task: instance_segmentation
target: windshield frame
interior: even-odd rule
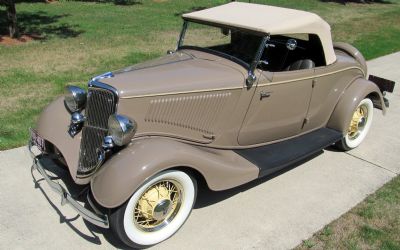
[[[224,25],[202,21],[189,19],[184,19],[184,21],[180,35],[177,44],[176,51],[183,49],[191,49],[209,53],[225,58],[239,64],[240,65],[250,72],[254,72],[254,71],[258,64],[262,54],[265,48],[265,45],[269,37],[269,34],[266,34],[236,27],[232,27]],[[194,23],[201,24],[213,27],[220,28],[235,29],[247,33],[259,35],[262,38],[260,44],[253,57],[252,63],[248,63],[232,55],[228,54],[208,48],[188,45],[183,45],[187,29],[188,29],[189,23]]]

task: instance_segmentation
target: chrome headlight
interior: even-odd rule
[[[79,111],[83,109],[86,103],[86,101],[87,95],[85,90],[76,86],[67,86],[66,89],[66,95],[64,99],[64,102],[67,107],[71,113]]]
[[[109,136],[111,136],[113,141],[116,145],[121,146],[128,144],[130,142],[134,135],[137,127],[135,122],[131,120],[127,117],[122,115],[114,114],[109,117],[108,122],[108,132]]]

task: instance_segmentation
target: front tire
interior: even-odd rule
[[[368,98],[364,98],[359,104],[354,112],[348,129],[346,134],[340,141],[336,143],[336,147],[344,151],[347,151],[355,148],[359,146],[365,138],[371,126],[373,118],[373,102]]]
[[[177,232],[189,216],[195,202],[197,193],[197,185],[196,180],[184,172],[175,170],[169,170],[156,175],[142,185],[131,197],[127,202],[115,210],[110,216],[110,220],[111,228],[116,236],[124,243],[130,247],[139,248],[145,248],[161,242],[167,239]]]

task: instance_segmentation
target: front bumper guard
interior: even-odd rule
[[[87,209],[75,200],[67,190],[57,182],[51,180],[51,177],[46,173],[45,169],[39,160],[39,157],[43,154],[36,155],[32,150],[33,145],[32,141],[29,141],[28,148],[32,158],[33,158],[33,163],[32,168],[40,173],[49,186],[57,193],[61,195],[61,205],[69,204],[73,209],[81,215],[83,219],[97,226],[104,228],[109,228],[109,220],[107,215],[102,213],[96,208],[88,195],[88,202],[95,212],[95,213]]]

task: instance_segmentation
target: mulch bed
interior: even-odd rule
[[[44,38],[38,35],[29,34],[25,34],[23,35],[22,35],[18,38],[12,38],[9,36],[0,35],[0,45],[12,46],[17,45],[24,44],[31,41],[36,40],[40,40]]]

